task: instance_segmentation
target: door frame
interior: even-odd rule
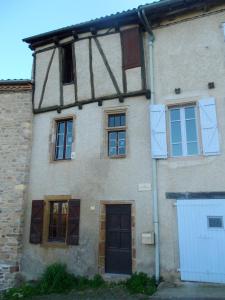
[[[105,273],[105,257],[106,235],[106,205],[131,205],[131,253],[132,257],[131,261],[132,265],[132,272],[133,274],[136,270],[136,245],[135,236],[136,232],[135,223],[135,202],[136,201],[133,200],[129,201],[100,201],[100,205],[99,224],[99,230],[98,261],[98,271],[101,275]]]

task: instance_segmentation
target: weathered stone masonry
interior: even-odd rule
[[[27,190],[27,186],[29,175],[29,166],[31,146],[32,126],[31,83],[28,81],[0,81],[0,290],[3,290],[11,286],[20,268],[21,247],[22,233],[24,220],[24,207]]]

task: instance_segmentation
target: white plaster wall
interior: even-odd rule
[[[50,69],[43,99],[42,106],[42,107],[46,107],[54,105],[59,105],[59,68],[58,49],[56,49],[53,59],[52,64]],[[33,107],[38,108],[45,79],[47,70],[51,56],[54,50],[49,50],[44,52],[38,53],[36,55],[36,61],[35,82],[34,106]]]
[[[89,53],[89,43],[88,38],[87,40],[83,40],[76,43],[75,44],[76,65],[77,71],[77,78],[78,94],[78,98],[79,100],[83,100],[90,99],[91,97],[91,93],[90,74]]]
[[[128,99],[122,105],[116,100],[106,101],[102,107],[98,107],[96,103],[87,105],[80,111],[77,107],[62,111],[61,116],[75,114],[76,118],[75,125],[75,159],[71,161],[49,163],[49,136],[51,129],[51,123],[54,117],[60,117],[55,111],[34,116],[33,136],[33,144],[29,198],[26,211],[26,221],[24,237],[23,271],[30,278],[37,277],[46,265],[56,261],[66,262],[70,270],[77,274],[91,275],[97,273],[97,263],[99,232],[99,206],[100,200],[116,200],[121,201],[134,200],[136,209],[136,254],[137,270],[153,274],[153,246],[141,245],[141,233],[152,230],[151,195],[150,191],[138,192],[138,183],[150,183],[150,175],[149,139],[148,124],[148,102],[144,97]],[[29,243],[29,236],[31,205],[32,199],[43,199],[45,195],[59,195],[62,194],[69,194],[81,199],[80,246],[70,246],[65,249],[46,248],[39,245],[33,245]],[[128,148],[127,157],[123,159],[110,159],[104,156],[104,109],[127,108],[127,122]],[[96,207],[94,211],[89,210],[91,205]]]
[[[141,71],[141,67],[137,67],[137,68],[128,69],[125,71],[127,83],[127,90],[128,92],[132,92],[143,89],[142,88],[142,84]]]
[[[63,99],[64,105],[70,104],[75,102],[75,89],[74,84],[68,84],[63,86]]]
[[[225,73],[225,46],[223,32],[221,25],[225,20],[225,12],[194,19],[154,30],[155,38],[154,55],[155,53],[155,69],[156,103],[163,103],[167,105],[187,103],[193,101],[198,101],[201,97],[208,96],[213,96],[216,100],[216,106],[221,147],[221,156],[205,157],[201,154],[194,157],[169,158],[158,162],[159,217],[160,221],[161,268],[163,277],[171,276],[180,277],[176,271],[179,267],[179,254],[178,245],[176,208],[173,204],[175,200],[168,200],[165,196],[165,192],[194,192],[225,191],[224,179],[225,173],[225,145],[224,141],[225,131],[225,121],[224,117],[225,113],[225,87],[224,83]],[[215,82],[216,89],[208,90],[208,82]],[[181,87],[181,94],[176,96],[173,89]],[[169,126],[167,129],[169,140]]]

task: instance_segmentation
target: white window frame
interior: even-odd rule
[[[189,104],[191,105],[179,106],[175,106],[169,107],[169,117],[170,137],[170,151],[171,157],[177,158],[184,157],[189,157],[198,156],[200,153],[199,147],[200,145],[199,135],[198,130],[199,132],[198,125],[198,116],[196,106],[196,104]],[[198,150],[196,154],[188,154],[187,151],[187,143],[186,128],[185,109],[186,108],[190,108],[193,107],[195,111],[195,120],[197,139],[197,150]],[[173,146],[172,139],[172,133],[171,120],[171,116],[170,112],[174,109],[178,109],[180,110],[180,114],[181,134],[182,154],[183,155],[173,155],[172,144]]]

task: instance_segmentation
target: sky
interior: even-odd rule
[[[67,0],[0,0],[0,79],[30,79],[31,75],[32,59],[32,51],[28,48],[28,44],[24,43],[22,39],[27,37],[68,26],[117,12],[137,7],[142,4],[153,2],[153,0]]]

